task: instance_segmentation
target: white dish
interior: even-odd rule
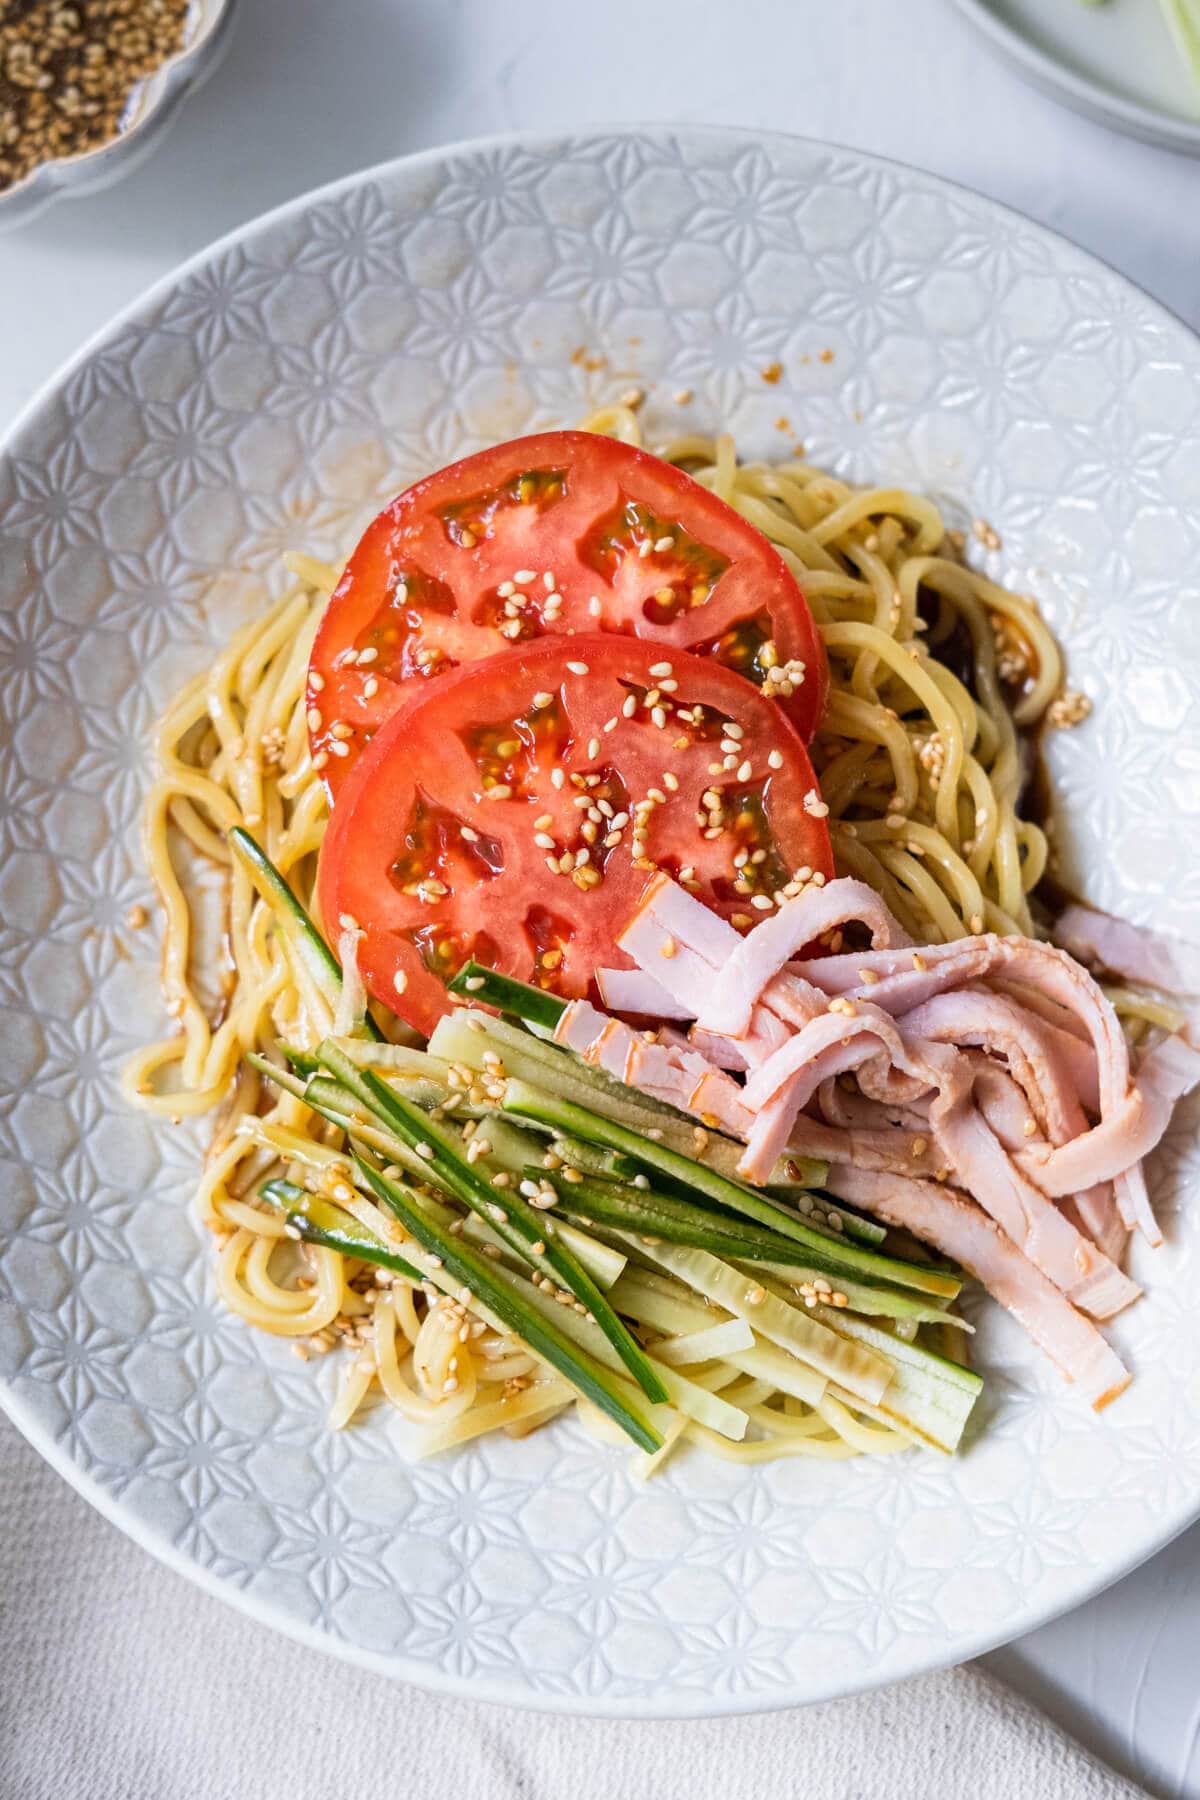
[[[1133,1389],[1098,1419],[1084,1410],[995,1308],[982,1308],[979,1358],[989,1377],[978,1433],[960,1460],[735,1468],[687,1454],[647,1486],[573,1425],[409,1465],[384,1414],[338,1436],[323,1426],[333,1376],[221,1312],[188,1200],[203,1134],[129,1115],[115,1096],[117,1066],[157,1019],[154,933],[126,930],[125,909],[147,896],[137,829],[152,720],[171,690],[277,579],[284,546],[342,554],[382,500],[418,473],[486,441],[574,418],[635,380],[646,386],[648,431],[725,424],[761,455],[790,449],[786,417],[817,460],[932,492],[961,521],[982,513],[1005,539],[985,565],[1043,599],[1096,714],[1085,730],[1058,734],[1052,758],[1070,864],[1095,901],[1186,935],[1200,910],[1200,592],[1200,344],[1161,309],[1082,253],[993,204],[896,165],[802,141],[687,128],[481,143],[427,153],[340,183],[246,228],[159,286],[82,353],[28,410],[0,456],[3,1005],[0,1117],[0,1397],[27,1436],[86,1496],[152,1552],[279,1629],[399,1677],[481,1698],[594,1713],[680,1715],[752,1710],[830,1697],[969,1657],[1076,1604],[1144,1559],[1200,1513],[1200,1215],[1194,1108],[1182,1110],[1153,1174],[1169,1245],[1135,1263],[1152,1292],[1113,1335],[1138,1372]]]
[[[1150,143],[1200,155],[1200,90],[1191,79],[1173,43],[1158,0],[1112,0],[1104,6],[1087,6],[1078,0],[954,0],[957,5],[1003,56],[1039,87],[1088,116]]]

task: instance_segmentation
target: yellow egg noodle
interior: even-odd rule
[[[350,1187],[342,1136],[291,1095],[268,1086],[242,1059],[281,1040],[309,1049],[334,1027],[288,958],[267,907],[225,844],[234,825],[250,830],[314,917],[317,855],[328,818],[325,794],[309,759],[304,681],[314,633],[341,571],[301,554],[285,559],[295,584],[177,695],[157,731],[158,776],[145,803],[148,869],[164,913],[162,987],[175,1032],[142,1050],[124,1072],[124,1092],[138,1106],[174,1118],[215,1111],[218,1120],[196,1196],[200,1215],[218,1241],[217,1283],[223,1302],[248,1323],[292,1341],[305,1358],[342,1346],[349,1353],[330,1425],[344,1427],[372,1393],[424,1430],[424,1451],[445,1449],[497,1428],[519,1437],[575,1404],[591,1429],[610,1437],[615,1428],[520,1342],[458,1296],[313,1244],[291,1244],[284,1215],[256,1200],[257,1185],[272,1172],[326,1192],[378,1234],[394,1241],[399,1228]],[[983,930],[1034,933],[1028,898],[1047,862],[1044,832],[1017,810],[1025,777],[1021,737],[1043,721],[1070,723],[1083,711],[1077,696],[1063,695],[1062,655],[1035,605],[966,567],[961,544],[928,500],[900,489],[858,489],[801,460],[740,464],[731,438],[690,436],[656,447],[764,532],[799,580],[827,648],[831,682],[829,707],[811,750],[828,812],[837,872],[868,881],[917,942],[940,942]],[[655,1455],[637,1454],[638,1470],[649,1474],[684,1440],[745,1464],[783,1456],[840,1457],[902,1450],[912,1439],[827,1391],[814,1406],[718,1358],[687,1366],[688,1379],[748,1413],[757,1435],[737,1444],[681,1412]],[[226,882],[222,996],[214,1008],[198,964],[195,868],[217,868]],[[640,445],[637,412],[622,405],[592,415],[583,426]],[[942,657],[968,658],[974,695]]]

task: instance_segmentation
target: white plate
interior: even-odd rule
[[[5,1405],[31,1439],[93,1502],[154,1553],[276,1626],[373,1667],[476,1697],[595,1712],[687,1715],[761,1708],[841,1694],[974,1654],[1075,1604],[1158,1548],[1200,1512],[1200,1221],[1180,1203],[1198,1172],[1186,1121],[1159,1160],[1154,1183],[1170,1246],[1142,1262],[1153,1292],[1116,1333],[1139,1373],[1132,1391],[1098,1420],[1084,1411],[995,1309],[987,1308],[980,1355],[990,1375],[977,1438],[953,1465],[922,1455],[828,1467],[795,1461],[749,1471],[689,1454],[647,1487],[574,1425],[409,1465],[387,1415],[335,1437],[322,1424],[333,1376],[223,1314],[188,1202],[201,1135],[128,1115],[114,1096],[120,1059],[158,1019],[154,933],[125,930],[126,907],[147,895],[137,833],[152,719],[169,692],[278,580],[283,546],[340,555],[381,501],[418,473],[491,439],[570,420],[635,379],[648,386],[648,428],[732,426],[746,450],[777,455],[793,445],[779,418],[850,476],[909,483],[1001,530],[992,571],[1043,596],[1097,716],[1054,746],[1069,845],[1096,900],[1186,930],[1200,911],[1200,346],[1179,324],[1097,263],[1020,218],[920,173],[813,143],[686,128],[470,145],[415,157],[329,188],[245,229],[157,288],[83,353],[25,415],[0,462],[3,1005],[0,1365]]]
[[[1149,142],[1200,155],[1200,93],[1171,40],[1169,28],[1157,0],[1111,0],[1095,7],[1076,0],[953,0],[960,10],[987,36],[993,46],[1039,87],[1090,117]]]

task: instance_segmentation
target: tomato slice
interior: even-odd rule
[[[390,503],[363,535],[326,610],[311,655],[308,698],[311,750],[332,795],[336,793],[364,744],[413,693],[460,666],[548,634],[611,631],[709,655],[773,693],[807,742],[824,708],[828,680],[824,652],[806,602],[780,555],[760,532],[677,467],[616,440],[576,430],[517,439],[465,459],[416,484]]]
[[[318,884],[322,915],[332,935],[349,919],[363,929],[359,965],[370,993],[425,1033],[448,1007],[444,984],[469,957],[569,997],[590,993],[596,967],[626,963],[614,942],[655,868],[666,870],[743,930],[752,926],[789,882],[833,874],[829,840],[805,747],[778,708],[745,679],[712,660],[618,636],[591,634],[517,647],[439,679],[379,732],[341,793],[321,853]]]

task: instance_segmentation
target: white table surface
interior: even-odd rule
[[[148,164],[108,193],[63,204],[0,241],[0,427],[83,341],[143,288],[220,234],[303,190],[368,164],[441,142],[500,131],[633,121],[683,120],[788,130],[882,153],[944,174],[1028,213],[1099,255],[1200,327],[1200,163],[1114,136],[1026,88],[988,53],[945,0],[736,0],[553,0],[242,0],[231,55]],[[1160,1795],[1200,1796],[1200,1526],[1140,1571],[1086,1607],[987,1659],[992,1670],[1035,1700],[1100,1755]]]

